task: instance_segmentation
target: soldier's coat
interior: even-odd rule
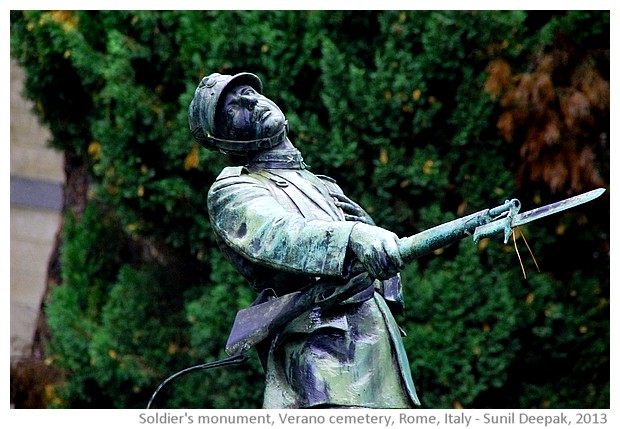
[[[225,168],[209,190],[208,203],[209,215],[220,247],[228,259],[258,292],[266,291],[273,296],[281,296],[314,284],[319,278],[344,283],[350,256],[347,252],[349,237],[355,222],[346,221],[342,210],[336,206],[329,192],[343,192],[332,179],[312,174],[301,164],[275,163]],[[384,285],[377,281],[370,288],[328,311],[315,309],[301,315],[260,345],[259,352],[265,368],[266,382],[263,407],[268,408],[336,407],[405,408],[419,404],[398,327],[382,294]],[[390,280],[396,282],[400,293],[399,277]]]

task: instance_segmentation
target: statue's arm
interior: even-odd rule
[[[208,208],[214,231],[227,245],[253,262],[281,270],[312,275],[344,277],[348,242],[355,222],[310,220],[306,219],[299,214],[290,212],[279,203],[270,190],[260,179],[246,175],[230,177],[216,181],[209,191]]]

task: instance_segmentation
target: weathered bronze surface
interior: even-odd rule
[[[201,80],[189,109],[189,124],[193,137],[206,148],[243,158],[242,164],[225,168],[211,186],[208,196],[208,210],[218,244],[226,257],[259,294],[250,308],[239,310],[226,346],[227,353],[234,356],[256,346],[264,368],[266,383],[263,406],[267,408],[336,407],[405,408],[419,404],[399,328],[392,314],[402,309],[403,296],[399,273],[406,263],[424,254],[469,236],[475,240],[502,232],[507,236],[513,227],[597,197],[601,192],[519,215],[519,200],[511,200],[498,207],[484,210],[402,239],[391,232],[377,226],[366,212],[346,195],[333,179],[310,172],[300,153],[287,137],[288,125],[283,113],[274,102],[262,95],[263,85],[258,77],[248,72],[231,76],[215,73]]]
[[[419,404],[399,330],[390,308],[398,309],[402,303],[402,289],[398,273],[403,266],[397,235],[378,227],[361,207],[346,196],[334,180],[310,172],[300,153],[286,136],[288,126],[284,115],[275,103],[262,95],[262,81],[250,72],[232,76],[213,74],[204,78],[198,87],[190,108],[189,123],[193,135],[204,147],[244,158],[244,163],[224,169],[209,190],[208,209],[215,235],[222,252],[259,294],[249,317],[237,319],[228,344],[237,343],[235,337],[253,338],[229,349],[231,355],[256,345],[265,370],[264,408],[332,407],[406,408]]]

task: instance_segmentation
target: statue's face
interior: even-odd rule
[[[222,138],[241,141],[246,140],[253,140],[273,136],[285,122],[284,114],[274,102],[255,91],[250,85],[240,85],[232,88],[226,92],[218,118],[218,127],[220,127]]]

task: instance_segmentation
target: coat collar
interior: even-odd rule
[[[247,166],[251,168],[268,169],[284,169],[303,170],[309,167],[304,162],[300,151],[295,148],[290,149],[275,150],[260,152],[250,160]]]

